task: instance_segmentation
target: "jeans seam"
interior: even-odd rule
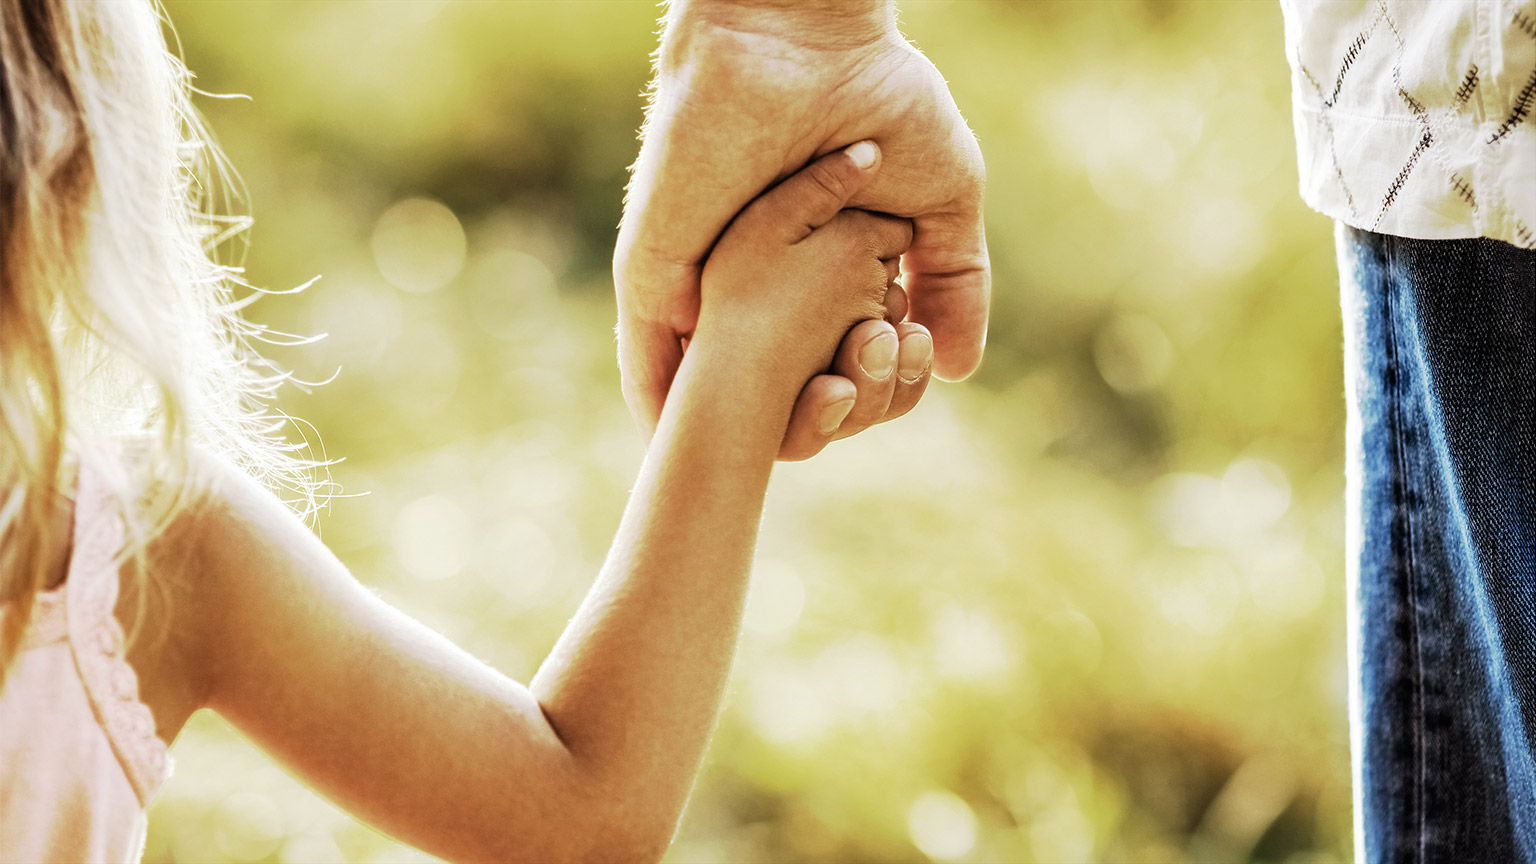
[[[1416,860],[1422,863],[1425,859],[1426,836],[1424,819],[1425,753],[1423,663],[1419,626],[1412,512],[1405,435],[1406,423],[1403,406],[1411,396],[1403,379],[1396,316],[1398,302],[1397,287],[1391,278],[1397,243],[1390,237],[1384,237],[1384,294],[1386,313],[1387,374],[1390,380],[1388,399],[1391,415],[1390,425],[1397,474],[1401,490],[1402,558],[1408,596],[1408,630],[1413,669],[1413,779],[1411,823],[1417,835]]]

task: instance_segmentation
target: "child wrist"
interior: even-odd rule
[[[710,369],[731,382],[731,390],[745,400],[766,408],[782,403],[789,407],[814,371],[804,371],[810,364],[784,350],[794,340],[762,338],[763,327],[745,322],[736,322],[734,326],[699,326],[689,344],[688,353],[699,364]]]

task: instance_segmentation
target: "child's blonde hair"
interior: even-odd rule
[[[285,420],[266,404],[283,377],[249,345],[266,331],[242,321],[238,311],[255,293],[237,300],[238,270],[216,263],[212,251],[244,227],[244,220],[212,215],[226,168],[190,104],[190,74],[166,48],[160,9],[149,0],[0,0],[0,599],[10,600],[0,627],[0,687],[31,615],[36,595],[62,565],[59,512],[69,492],[65,459],[138,438],[136,457],[90,460],[115,466],[109,479],[130,532],[122,558],[141,557],[145,546],[189,502],[189,448],[210,449],[295,496],[309,509],[316,503],[313,466],[279,432]]]

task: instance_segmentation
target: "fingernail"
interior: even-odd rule
[[[866,375],[877,381],[883,380],[890,375],[897,361],[898,341],[895,333],[883,333],[870,341],[859,351],[859,365]]]
[[[835,433],[854,405],[855,399],[846,399],[828,406],[822,410],[819,420],[820,431],[823,436],[830,436]]]
[[[878,148],[872,141],[864,140],[849,146],[845,151],[857,167],[861,169],[867,169],[873,165],[878,155]]]
[[[932,360],[932,345],[931,338],[925,335],[918,334],[910,336],[900,344],[898,375],[904,382],[911,383],[919,379],[927,369]]]

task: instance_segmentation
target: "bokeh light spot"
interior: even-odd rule
[[[1165,381],[1173,362],[1173,347],[1160,326],[1150,318],[1138,314],[1128,313],[1117,316],[1097,334],[1093,346],[1094,359],[1099,372],[1109,386],[1121,393],[1138,393],[1152,388]]]
[[[485,256],[474,268],[473,290],[470,297],[476,325],[493,337],[509,341],[524,339],[547,330],[550,309],[556,299],[556,279],[549,267],[537,257],[519,250],[502,249]]]
[[[310,311],[310,326],[307,332],[328,334],[320,344],[320,349],[328,361],[342,366],[353,365],[365,367],[380,360],[386,350],[402,331],[401,297],[373,276],[366,280],[342,278],[333,281],[328,279],[310,289],[314,294]]]
[[[1272,463],[1261,459],[1247,458],[1234,461],[1221,479],[1221,496],[1224,511],[1234,532],[1245,534],[1267,528],[1279,521],[1289,508],[1291,499],[1290,483],[1284,471]]]
[[[969,854],[975,846],[977,838],[977,820],[970,806],[958,796],[946,790],[930,790],[919,796],[908,809],[907,818],[908,833],[913,843],[928,857],[940,860],[957,860]]]
[[[439,322],[423,315],[408,318],[394,348],[376,368],[382,373],[387,369],[390,374],[386,393],[405,415],[428,416],[446,406],[460,385],[464,373],[463,352],[452,331]]]
[[[1313,613],[1322,602],[1324,593],[1324,577],[1321,567],[1315,559],[1306,553],[1301,543],[1291,540],[1284,540],[1258,546],[1244,561],[1243,569],[1246,585],[1256,607],[1266,616],[1280,620],[1301,618]]]
[[[418,579],[434,581],[451,577],[459,573],[467,562],[470,540],[469,519],[464,509],[449,497],[434,494],[418,498],[405,505],[395,517],[393,543],[396,554],[403,567]]]
[[[344,864],[346,857],[332,837],[324,832],[292,835],[284,845],[282,851],[282,858],[286,861],[310,864]]]
[[[229,860],[243,862],[260,860],[269,856],[282,840],[285,830],[282,812],[269,796],[255,792],[238,792],[225,799],[220,806],[221,817],[215,832],[215,841],[221,853]]]
[[[1078,808],[1069,804],[1061,804],[1046,810],[1029,828],[1030,843],[1037,859],[1062,864],[1077,864],[1091,860],[1094,846],[1094,837],[1091,825]]]
[[[519,515],[512,515],[496,523],[483,533],[477,550],[479,567],[483,578],[496,590],[521,604],[532,606],[541,599],[541,595],[549,585],[559,557],[559,550],[547,531],[534,519]]]
[[[826,728],[829,718],[820,693],[802,677],[789,670],[762,670],[750,683],[750,698],[752,714],[755,725],[765,737],[782,744],[791,744],[804,742],[817,736]]]
[[[1051,616],[1052,651],[1067,654],[1082,674],[1090,674],[1098,669],[1103,656],[1103,638],[1098,626],[1092,618],[1080,611],[1073,609]]]
[[[754,570],[744,618],[744,626],[749,630],[761,633],[779,633],[792,629],[800,618],[805,602],[805,586],[793,564],[781,559],[768,558],[760,561]]]
[[[886,640],[872,634],[861,634],[843,640],[825,649],[814,661],[814,672],[824,698],[828,703],[837,705],[850,715],[891,712],[897,708],[905,695],[908,670],[892,653]]]
[[[996,680],[1008,670],[1013,662],[1013,655],[1017,648],[1009,645],[1004,635],[992,618],[983,612],[963,609],[954,605],[947,605],[941,610],[934,625],[936,663],[941,674],[951,678],[976,681]]]
[[[1193,547],[1214,544],[1219,541],[1226,516],[1223,510],[1222,492],[1220,484],[1216,479],[1203,474],[1188,472],[1173,472],[1159,479],[1150,490],[1156,517],[1169,540],[1178,546]]]
[[[1240,198],[1213,197],[1192,208],[1185,227],[1184,243],[1188,264],[1214,278],[1237,278],[1254,263],[1261,250],[1261,225],[1251,206]]]
[[[389,283],[402,290],[413,293],[431,293],[441,288],[453,279],[464,265],[467,245],[463,228],[454,212],[440,202],[424,198],[408,198],[394,204],[379,218],[372,236],[372,251],[379,271]]]
[[[1231,622],[1241,596],[1241,589],[1231,565],[1226,559],[1212,555],[1204,555],[1194,562],[1186,562],[1164,574],[1164,583],[1159,599],[1159,607],[1163,615],[1172,623],[1183,626],[1195,632],[1210,635],[1220,632]]]

